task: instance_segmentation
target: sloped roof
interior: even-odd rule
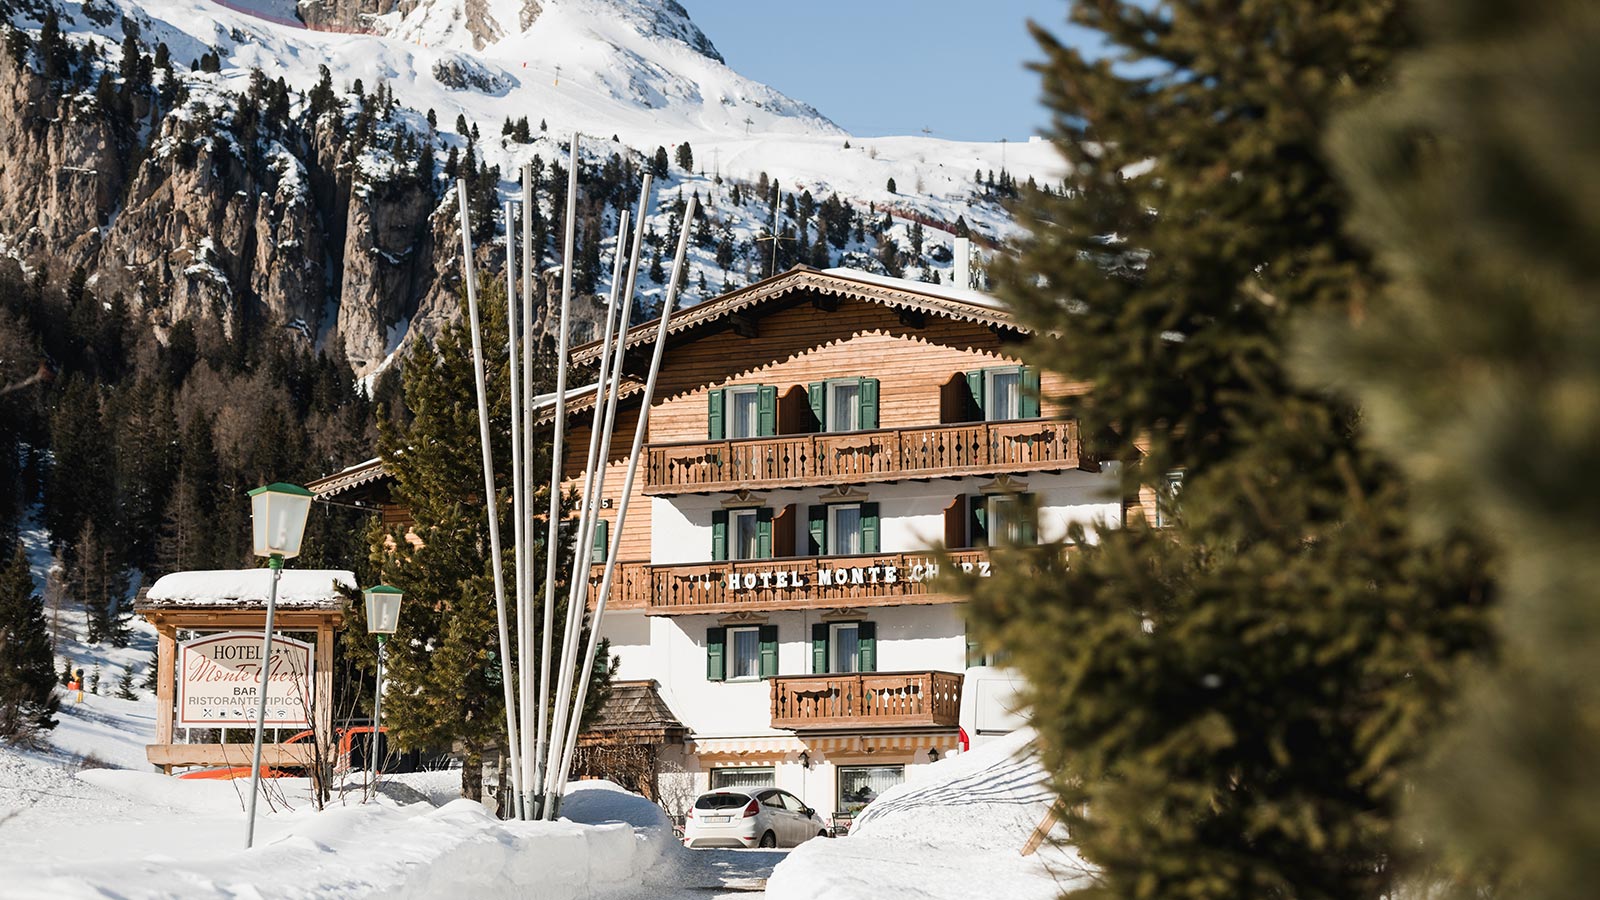
[[[1022,331],[1022,327],[990,296],[974,291],[880,276],[849,269],[819,270],[799,265],[782,274],[675,313],[668,327],[668,338],[716,325],[730,316],[786,297],[798,291],[879,303],[896,308],[932,314],[993,327]],[[626,340],[629,349],[652,342],[659,327],[659,319],[631,327]],[[573,350],[572,361],[578,364],[594,363],[599,353],[599,341],[593,341]]]
[[[306,487],[319,498],[336,496],[357,487],[377,481],[386,474],[380,458],[375,457],[345,468],[330,475],[323,476],[308,483]]]
[[[660,695],[658,681],[652,680],[614,682],[605,703],[596,714],[586,732],[686,730],[684,725],[672,712]]]
[[[265,608],[271,586],[271,570],[267,568],[234,570],[206,570],[170,573],[157,580],[136,606],[141,609],[175,607]],[[277,604],[280,608],[335,609],[344,606],[340,587],[353,587],[356,583],[354,573],[344,570],[316,570],[284,568],[278,585]]]

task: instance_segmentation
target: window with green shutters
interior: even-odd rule
[[[765,679],[778,676],[778,629],[776,625],[732,627],[718,626],[707,628],[707,680],[716,682],[755,678]]]
[[[1037,542],[1036,507],[1034,495],[1030,493],[975,495],[968,498],[969,514],[969,546],[976,547],[996,545],[1003,543],[1032,544]]]
[[[1038,369],[1028,366],[1004,366],[980,369],[967,372],[966,377],[971,404],[970,417],[975,420],[994,421],[1040,417],[1040,386]]]
[[[830,674],[876,672],[876,623],[869,621],[834,622],[821,622],[812,624],[812,674]]]
[[[712,561],[754,559],[769,559],[773,557],[773,509],[763,507],[746,509],[716,510],[712,511]]]
[[[810,383],[807,388],[807,397],[819,432],[841,432],[878,429],[879,425],[879,379],[866,377],[851,377]]]
[[[777,387],[772,385],[738,385],[708,391],[708,439],[715,440],[775,436],[777,432]]]
[[[841,504],[820,504],[810,506],[808,512],[808,554],[814,556],[829,556],[871,554],[881,552],[881,532],[879,504],[874,502]]]
[[[609,549],[608,534],[608,522],[603,519],[597,519],[595,523],[595,531],[591,554],[591,563],[604,563]]]

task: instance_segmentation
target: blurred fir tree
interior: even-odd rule
[[[1466,695],[1460,727],[1452,730],[1419,788],[1419,825],[1442,849],[1462,896],[1485,896],[1484,884],[1500,884],[1500,895],[1535,900],[1593,897],[1600,878],[1600,578],[1600,495],[1588,484],[1600,465],[1600,208],[1600,12],[1592,4],[1437,0],[1422,4],[1426,48],[1406,58],[1394,89],[1337,122],[1330,145],[1354,197],[1355,230],[1375,247],[1391,282],[1361,316],[1326,320],[1311,330],[1306,373],[1346,385],[1369,411],[1374,440],[1398,459],[1418,486],[1420,525],[1432,533],[1466,520],[1487,533],[1504,561],[1504,613],[1495,620],[1503,649]]]
[[[39,730],[53,728],[56,724],[53,715],[60,704],[53,692],[56,681],[52,651],[44,617],[42,600],[35,591],[27,558],[21,543],[16,543],[5,564],[0,567],[0,739],[25,742]]]
[[[1409,494],[1394,470],[1362,441],[1359,412],[1318,391],[1296,386],[1288,371],[1291,325],[1308,311],[1371,308],[1382,284],[1366,252],[1344,233],[1347,202],[1320,149],[1328,117],[1385,83],[1395,53],[1413,42],[1398,3],[1164,4],[1087,0],[1072,6],[1072,22],[1100,34],[1119,63],[1089,60],[1039,29],[1045,97],[1054,113],[1054,139],[1070,166],[1071,198],[1035,195],[1022,211],[1032,233],[1016,262],[1002,268],[1000,291],[1037,337],[1023,355],[1089,387],[1070,407],[1101,459],[1117,462],[1131,521],[1092,538],[1078,525],[1069,566],[1064,544],[998,551],[997,577],[968,580],[977,630],[988,647],[1005,649],[1030,682],[1027,698],[1074,843],[1102,875],[1076,896],[1103,898],[1375,898],[1394,895],[1411,844],[1396,826],[1406,767],[1423,753],[1455,696],[1465,667],[1484,652],[1490,591],[1478,545],[1454,531],[1420,540],[1408,531]],[[1145,513],[1160,500],[1164,528],[1149,527]]]

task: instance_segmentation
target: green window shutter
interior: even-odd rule
[[[876,623],[868,621],[858,622],[858,671],[863,672],[877,672],[876,661]]]
[[[969,513],[969,546],[975,547],[988,546],[988,513],[986,499],[983,495],[970,495],[967,502]]]
[[[598,519],[595,524],[595,529],[591,557],[591,563],[604,563],[608,552],[608,522],[603,519]]]
[[[809,404],[816,423],[816,431],[821,432],[826,430],[826,382],[813,382],[808,385],[807,394]]]
[[[761,678],[768,678],[775,677],[778,673],[778,627],[774,625],[764,625],[759,627],[760,661],[759,673]]]
[[[707,680],[712,681],[725,681],[725,667],[724,658],[727,628],[723,627],[712,627],[707,629]]]
[[[708,392],[708,440],[720,440],[724,438],[725,414],[725,389],[718,388]]]
[[[777,386],[763,385],[758,387],[758,436],[767,437],[776,436],[777,420]]]
[[[862,549],[864,553],[880,553],[879,504],[875,502],[861,503],[861,517]]]
[[[985,369],[966,372],[967,384],[972,407],[971,418],[982,421],[985,417]]]
[[[815,623],[811,626],[813,665],[813,674],[827,674],[829,670],[828,650],[829,628],[828,623]]]
[[[827,546],[826,535],[827,507],[823,505],[810,505],[808,512],[808,522],[810,538],[810,555],[818,556],[825,555]]]
[[[773,530],[772,526],[773,512],[772,508],[759,508],[757,512],[758,559],[773,559]]]
[[[1031,493],[1023,493],[1018,496],[1018,509],[1020,516],[1018,542],[1025,545],[1037,543],[1037,508],[1035,502],[1035,495]]]
[[[712,514],[712,561],[722,561],[728,559],[728,535],[729,515],[727,510],[714,510]]]
[[[1040,376],[1037,367],[1021,366],[1019,370],[1019,383],[1021,388],[1020,407],[1020,418],[1040,418]]]
[[[980,644],[969,632],[966,637],[966,667],[970,668],[980,666],[984,664],[984,658]]]
[[[860,428],[864,430],[877,429],[879,425],[879,380],[875,378],[863,378],[859,379],[858,395]]]

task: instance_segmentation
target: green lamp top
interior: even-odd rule
[[[403,595],[404,591],[397,587],[385,584],[382,584],[364,589],[363,593],[372,594],[399,595]]]
[[[313,492],[302,486],[281,482],[276,482],[248,491],[248,496],[253,497],[263,493],[277,493],[301,496],[315,496]]]

